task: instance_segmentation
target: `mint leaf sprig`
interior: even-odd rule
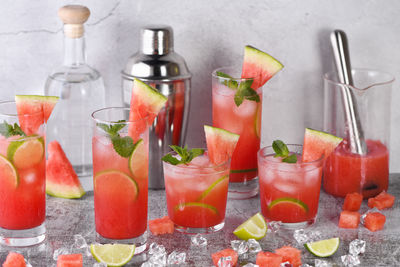
[[[196,148],[194,148],[190,150],[188,150],[187,146],[183,147],[172,145],[170,145],[170,148],[174,150],[181,158],[180,160],[175,157],[169,153],[162,157],[162,160],[173,165],[183,164],[187,164],[189,163],[196,157],[204,154],[204,149]]]
[[[290,163],[295,163],[297,162],[297,158],[296,154],[293,154],[289,155],[289,150],[287,146],[283,141],[279,140],[274,140],[272,146],[273,149],[276,155],[273,157],[281,157],[283,162]]]
[[[234,78],[229,75],[222,72],[217,71],[216,73],[218,77],[226,78],[224,79],[220,79],[220,82],[230,88],[236,90],[236,93],[234,97],[235,104],[239,107],[243,102],[244,98],[251,101],[260,102],[260,98],[256,91],[252,88],[251,87],[253,80],[251,79],[246,80],[238,84],[238,82],[233,80],[233,79]]]
[[[110,125],[102,123],[97,123],[96,126],[97,126],[106,132],[109,136],[113,145],[114,150],[121,156],[125,158],[127,158],[131,155],[135,148],[138,143],[141,139],[139,139],[135,144],[130,136],[121,137],[119,133],[119,131],[123,129],[126,125],[125,123],[124,125],[125,120],[120,120],[115,123],[116,124]]]
[[[2,124],[0,124],[0,134],[6,137],[7,138],[13,136],[19,135],[20,136],[26,136],[26,134],[25,134],[17,123],[14,123],[14,125],[10,124],[5,121],[4,120]]]

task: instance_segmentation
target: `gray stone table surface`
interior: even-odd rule
[[[389,192],[396,196],[395,207],[382,211],[387,220],[383,231],[371,232],[362,226],[357,229],[341,229],[337,227],[343,199],[333,197],[321,192],[318,215],[316,223],[307,229],[320,231],[323,238],[340,237],[341,243],[338,251],[332,257],[325,259],[335,266],[343,266],[340,256],[347,254],[349,242],[357,238],[367,241],[366,251],[360,258],[361,262],[360,266],[400,266],[400,174],[391,174]],[[93,198],[93,193],[87,193],[81,200],[70,200],[48,197],[47,202],[47,214],[46,218],[47,238],[45,242],[34,247],[13,249],[0,246],[0,262],[2,264],[9,250],[20,251],[28,259],[32,266],[56,266],[56,262],[53,258],[54,251],[62,247],[70,249],[74,242],[74,235],[81,234],[89,244],[95,241]],[[164,245],[168,253],[177,250],[187,252],[186,266],[213,266],[210,254],[222,249],[230,247],[230,241],[236,239],[232,233],[235,228],[245,220],[260,211],[259,196],[246,200],[228,200],[225,225],[224,229],[217,233],[206,235],[209,245],[205,248],[191,246],[190,235],[178,233],[156,236],[149,233],[148,245],[154,242]],[[274,233],[270,232],[260,241],[263,251],[272,251],[284,245],[292,245],[302,250],[302,261],[313,266],[316,258],[306,251],[302,245],[297,244],[293,236],[293,232],[286,230],[279,230]],[[149,191],[149,220],[167,215],[164,190]],[[75,249],[70,252],[83,252],[84,258],[84,266],[93,266],[95,260],[86,253]],[[128,266],[137,266],[146,258],[146,252],[134,257]],[[364,200],[360,213],[366,212],[368,208]],[[255,262],[254,256],[249,258],[249,261]]]

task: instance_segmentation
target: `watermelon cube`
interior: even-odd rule
[[[343,210],[350,211],[357,211],[360,209],[362,202],[363,198],[362,194],[355,192],[354,193],[350,193],[346,195],[343,206]]]
[[[383,229],[386,219],[385,215],[382,214],[378,212],[370,212],[369,214],[368,212],[364,220],[364,226],[369,230],[373,232]]]
[[[83,265],[83,259],[82,254],[69,254],[65,255],[59,255],[57,259],[57,267],[82,267]]]
[[[232,266],[236,266],[238,259],[238,255],[236,251],[232,249],[229,248],[222,250],[212,254],[213,265],[218,267],[218,262],[221,257],[228,257],[230,256],[232,260]]]
[[[283,257],[280,255],[270,252],[264,252],[262,251],[258,253],[256,257],[256,264],[260,267],[280,267],[280,265],[282,262]]]
[[[373,208],[375,207],[381,210],[388,208],[390,208],[394,205],[395,199],[396,198],[392,195],[384,191],[380,193],[380,194],[373,198],[368,199],[368,207]]]
[[[9,252],[9,253],[7,256],[5,261],[2,266],[5,267],[26,267],[24,256],[18,253],[13,252]]]
[[[290,261],[289,262],[294,266],[292,267],[297,267],[301,265],[302,264],[301,259],[301,251],[298,249],[289,246],[285,246],[275,250],[275,253],[281,256],[282,256],[282,262]]]
[[[163,216],[165,217],[155,219],[149,221],[149,228],[153,235],[160,235],[170,233],[170,234],[174,232],[174,224],[171,219],[167,216]]]
[[[357,228],[359,224],[360,220],[360,213],[356,211],[342,211],[340,215],[339,223],[339,227],[342,228]]]

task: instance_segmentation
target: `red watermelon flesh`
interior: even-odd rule
[[[352,211],[358,211],[360,208],[362,203],[363,197],[360,193],[354,192],[355,193],[350,193],[346,195],[343,206],[343,210]]]
[[[137,79],[135,79],[133,85],[130,107],[129,121],[135,122],[129,126],[129,131],[130,135],[135,141],[139,139],[139,135],[145,131],[153,122],[162,108],[166,106],[167,98],[156,90],[156,89]],[[145,120],[143,119],[148,118]]]
[[[78,198],[82,197],[85,193],[81,185],[77,175],[59,143],[57,141],[53,141],[48,144],[48,158],[46,164],[46,193],[52,196],[64,198]]]
[[[270,252],[262,252],[262,251],[258,253],[256,257],[256,264],[260,267],[280,267],[280,265],[282,262],[283,257],[280,255]]]
[[[257,49],[251,46],[245,46],[244,56],[244,60],[242,68],[242,78],[253,78],[253,82],[251,87],[256,90],[262,86],[271,78],[284,67],[282,64],[274,58],[268,54]]]
[[[320,131],[314,130],[306,127],[305,132],[303,145],[302,160],[304,162],[309,162],[314,161],[320,159],[323,154],[326,159],[335,149],[343,140],[342,138]]]
[[[57,267],[82,267],[83,265],[83,259],[82,254],[69,254],[65,255],[59,255],[57,259]]]
[[[378,212],[370,212],[369,214],[368,212],[364,220],[364,226],[369,230],[373,232],[380,230],[382,230],[386,221],[386,216]]]
[[[223,250],[222,250],[212,254],[212,258],[214,266],[219,266],[218,263],[219,259],[222,257],[231,257],[232,265],[230,266],[236,266],[238,258],[238,255],[236,251],[232,249],[228,248]]]
[[[298,249],[289,246],[285,246],[275,250],[275,253],[281,256],[282,256],[282,262],[290,261],[289,262],[294,266],[292,267],[297,267],[301,265],[302,264],[301,259],[301,251]]]
[[[340,215],[339,223],[339,227],[342,228],[349,228],[354,229],[358,228],[359,222],[360,224],[360,213],[356,211],[342,211]]]
[[[170,234],[174,232],[174,224],[171,219],[167,216],[163,216],[165,217],[155,219],[149,221],[149,228],[153,235],[160,235],[170,233]]]
[[[395,199],[396,198],[392,195],[384,191],[383,190],[380,194],[373,198],[368,199],[368,206],[369,208],[373,208],[375,207],[380,210],[387,209],[385,208],[390,208],[394,205]]]
[[[236,146],[240,136],[238,134],[232,133],[223,129],[215,127],[204,125],[204,128],[206,139],[208,154],[211,162],[217,165],[221,164],[225,162],[230,158],[231,158]]]
[[[26,267],[24,256],[18,253],[13,252],[9,252],[9,253],[7,256],[5,261],[2,266],[5,267]]]

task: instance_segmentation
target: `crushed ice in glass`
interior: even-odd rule
[[[292,264],[288,261],[282,263],[281,262],[280,267],[292,267]]]
[[[350,255],[344,255],[342,256],[341,257],[341,261],[343,262],[344,266],[348,267],[352,267],[360,264],[360,261],[358,256]]]
[[[261,244],[260,246],[259,242],[254,239],[250,239],[247,241],[248,247],[248,249],[249,253],[254,254],[258,253],[258,252],[262,251]]]
[[[259,265],[252,263],[248,263],[242,266],[243,267],[259,267]]]
[[[239,240],[232,240],[231,242],[231,246],[233,250],[234,250],[240,255],[247,253],[248,249],[249,249],[247,241]]]
[[[56,260],[57,260],[59,255],[70,254],[70,250],[64,247],[62,247],[58,249],[53,252],[53,259]]]
[[[233,267],[233,264],[232,259],[229,255],[228,257],[221,257],[218,262],[218,267]]]
[[[282,224],[282,222],[280,221],[272,221],[268,222],[268,232],[276,233],[281,228]]]
[[[317,259],[316,258],[314,262],[315,266],[316,267],[331,267],[332,265],[332,264],[324,260]]]
[[[349,245],[349,253],[352,255],[356,256],[360,254],[365,253],[366,246],[366,242],[364,240],[356,239],[352,241],[351,241]]]
[[[107,267],[107,264],[102,262],[97,262],[92,266],[95,267]]]
[[[191,244],[195,246],[198,246],[203,247],[207,246],[207,240],[204,236],[200,234],[197,234],[191,237]]]
[[[186,254],[185,252],[173,251],[172,253],[168,255],[167,262],[168,265],[177,264],[181,264],[185,263],[186,258]]]
[[[373,212],[380,212],[379,209],[378,209],[375,207],[369,210],[363,214],[361,215],[360,220],[361,224],[364,225],[365,218],[368,213]]]

